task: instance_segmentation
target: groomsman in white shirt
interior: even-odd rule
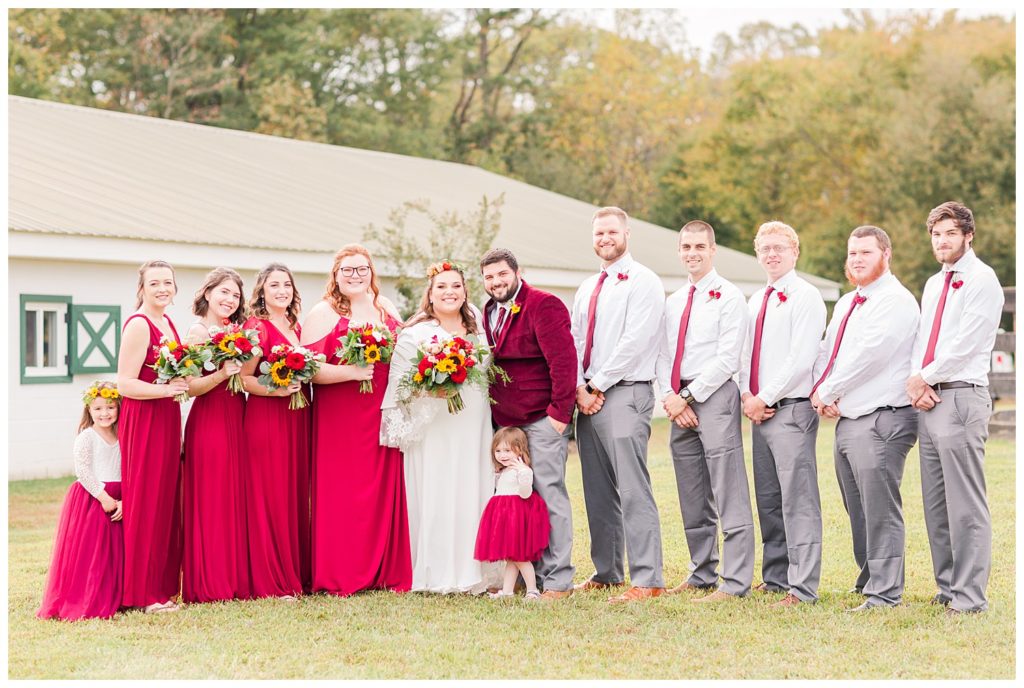
[[[856,227],[848,241],[846,276],[857,288],[838,300],[816,363],[811,403],[821,416],[839,419],[835,430],[834,457],[837,477],[851,525],[855,561],[860,570],[854,587],[866,600],[850,612],[901,604],[904,587],[905,531],[900,490],[906,456],[917,439],[917,410],[913,408],[904,386],[911,369],[911,355],[921,312],[913,296],[889,270],[893,246],[886,232],[875,226]]]
[[[762,582],[754,590],[788,594],[773,606],[784,608],[817,600],[821,566],[822,520],[816,466],[816,441],[819,419],[809,400],[813,380],[812,375],[826,321],[826,308],[819,290],[797,275],[795,268],[799,253],[799,239],[792,226],[773,220],[760,226],[754,241],[757,258],[769,279],[766,287],[754,293],[747,304],[750,325],[747,329],[740,372],[740,385],[743,413],[752,421],[752,450],[755,493],[763,545]]]
[[[575,590],[604,589],[624,583],[623,559],[628,551],[631,588],[608,599],[613,604],[660,596],[664,592],[660,524],[646,463],[654,398],[655,358],[648,345],[657,332],[663,311],[664,288],[656,274],[633,259],[628,252],[629,228],[627,213],[617,207],[599,208],[592,220],[593,247],[602,264],[602,271],[583,282],[576,294],[572,312],[572,331],[579,359],[576,430],[595,573]]]
[[[669,592],[717,589],[709,595],[692,599],[696,602],[718,602],[748,595],[752,582],[754,559],[754,529],[742,445],[739,389],[732,378],[739,370],[747,323],[746,305],[739,289],[721,277],[713,267],[716,246],[713,227],[704,221],[692,221],[680,229],[678,249],[680,260],[689,273],[687,285],[667,297],[657,367],[664,408],[672,421],[670,445],[686,539],[691,557],[689,578]],[[723,562],[719,573],[718,528],[723,531]]]
[[[987,502],[984,461],[991,407],[987,375],[1004,299],[1002,289],[993,270],[977,258],[972,248],[975,230],[972,210],[957,202],[946,202],[933,209],[926,220],[934,255],[943,268],[926,282],[922,300],[922,317],[912,358],[912,374],[905,387],[919,414],[923,503],[937,589],[933,603],[947,606],[947,615],[987,610],[986,588],[991,567],[991,520]]]

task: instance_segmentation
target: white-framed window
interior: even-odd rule
[[[21,295],[20,321],[21,337],[21,383],[67,382],[71,380],[68,351],[68,320],[72,297],[48,295]]]

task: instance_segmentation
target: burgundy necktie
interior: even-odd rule
[[[847,323],[857,305],[866,301],[866,297],[859,294],[853,298],[850,308],[843,319],[838,330],[835,343],[829,360],[826,367],[821,376],[814,385],[811,391],[812,396],[829,374],[836,359],[840,346]]]
[[[596,323],[596,311],[597,303],[603,284],[607,278],[609,273],[606,271],[602,271],[595,289],[590,298],[588,309],[588,320],[582,365],[584,375],[589,367],[591,351]]]
[[[494,332],[494,344],[496,345],[500,338],[506,319],[507,319],[508,309],[503,307],[498,307],[499,311],[498,318]]]
[[[696,286],[691,284],[688,295],[688,299],[680,320],[675,356],[672,368],[672,387],[674,392],[678,394],[681,387],[681,363],[683,356],[686,332],[696,289]]]
[[[762,304],[756,320],[751,361],[750,378],[749,387],[751,394],[757,395],[759,391],[759,369],[761,345],[761,341],[766,310],[771,294],[775,291],[774,287],[768,286],[765,292]]]
[[[937,306],[929,338],[923,360],[922,367],[929,365],[933,361],[943,313],[946,300],[954,271],[948,271],[946,275],[943,288]]]

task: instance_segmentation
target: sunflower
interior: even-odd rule
[[[166,342],[166,345],[169,351],[173,351],[177,349],[179,344],[175,341],[171,340]]]
[[[364,358],[367,363],[375,363],[381,360],[381,354],[377,345],[369,345],[365,347],[364,354]]]
[[[105,388],[99,390],[99,394],[102,398],[107,399],[112,398],[113,394],[113,390],[105,387]]]
[[[419,383],[423,382],[424,376],[418,372],[413,375],[413,380],[415,383]]]
[[[454,361],[450,358],[445,358],[436,364],[435,368],[438,372],[443,373],[451,373],[455,371],[457,367]]]
[[[225,336],[219,343],[218,348],[224,352],[230,354],[234,353],[233,342],[242,335],[239,334]]]
[[[280,360],[271,366],[270,373],[273,382],[279,386],[285,387],[291,383],[292,372],[284,360]]]

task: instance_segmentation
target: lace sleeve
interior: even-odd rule
[[[389,372],[388,386],[382,402],[382,418],[379,442],[382,446],[397,447],[405,451],[417,443],[435,417],[437,410],[444,404],[432,403],[440,401],[435,399],[410,397],[402,388],[402,382],[412,367],[412,363],[416,350],[420,328],[414,326],[406,329],[400,333],[393,352]]]
[[[106,485],[96,478],[93,468],[93,431],[86,430],[78,434],[75,441],[73,450],[74,462],[74,471],[78,481],[89,494],[96,498]]]
[[[524,468],[524,469],[517,471],[516,477],[519,496],[524,499],[529,498],[533,491],[533,471],[529,468]]]

